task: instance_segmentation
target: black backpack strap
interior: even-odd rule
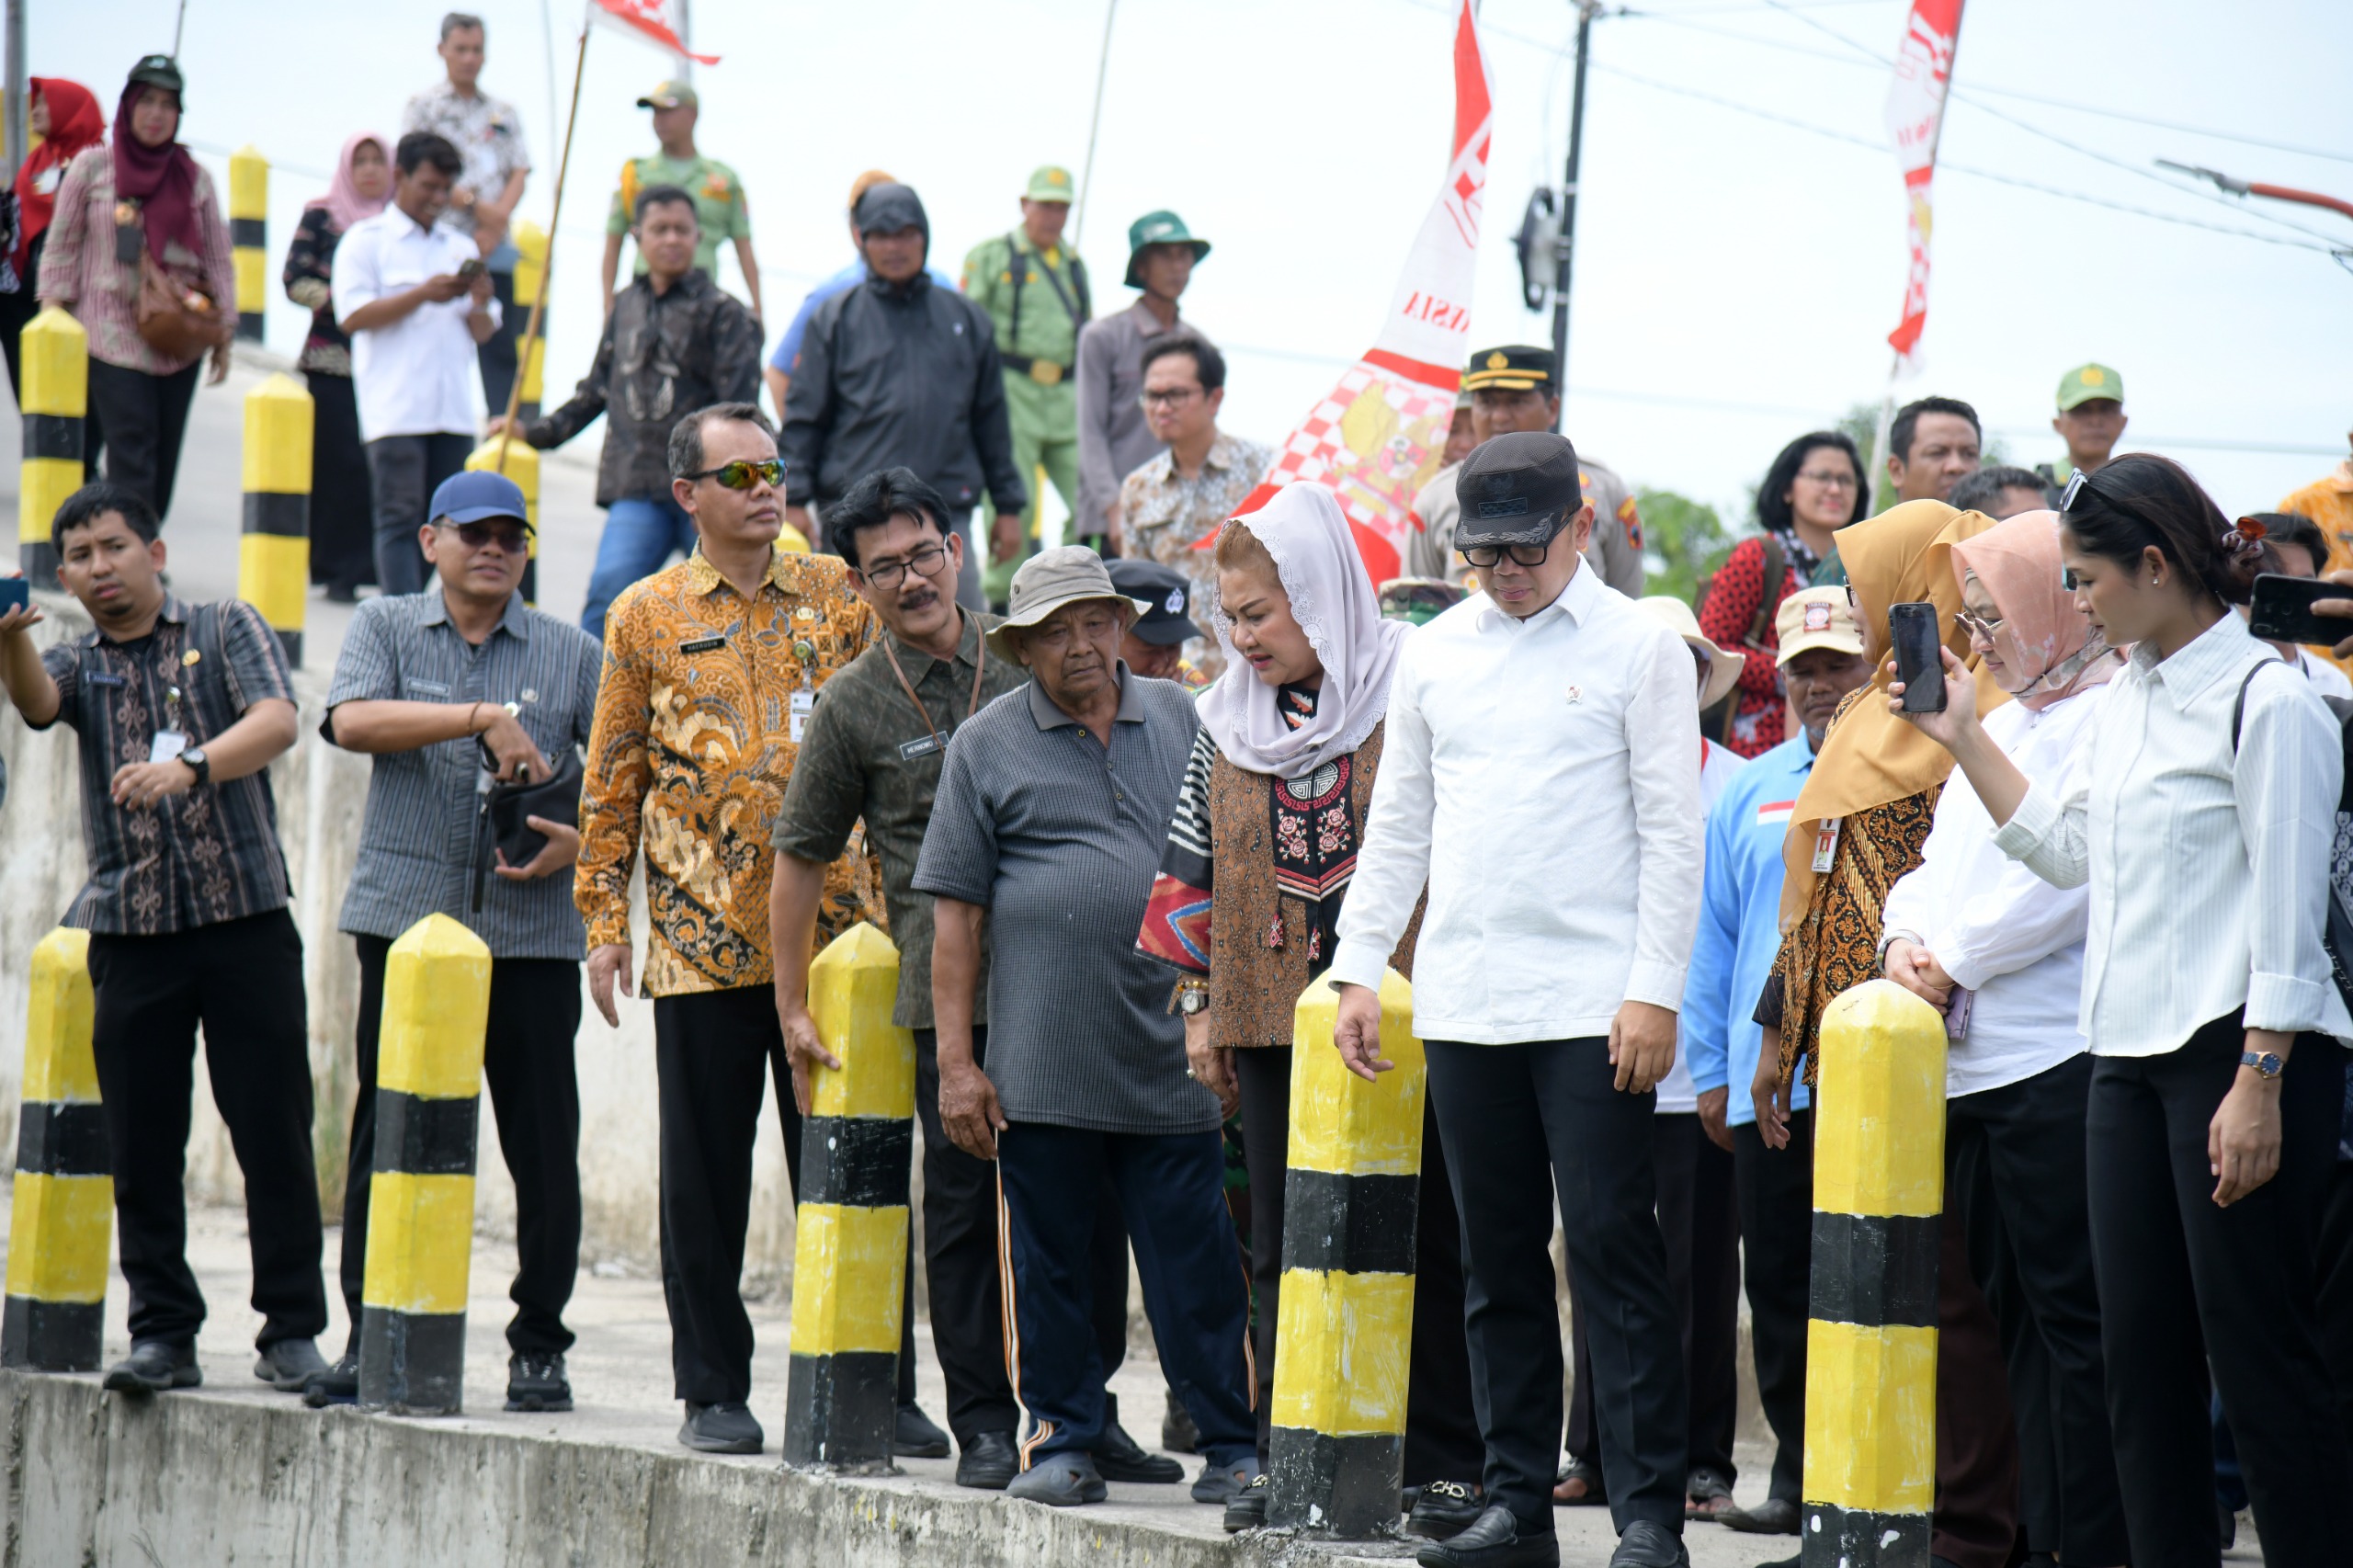
[[[1758,606],[1753,617],[1746,642],[1749,649],[1763,651],[1765,634],[1772,629],[1780,599],[1779,590],[1787,576],[1787,560],[1781,541],[1776,535],[1768,532],[1762,536],[1764,561]]]
[[[1006,238],[1009,257],[1007,277],[1011,290],[1011,301],[1009,324],[1003,347],[1006,353],[1017,352],[1017,346],[1023,289],[1028,269],[1026,255],[1020,245],[1017,230],[1007,233]]]
[[[2250,669],[2243,679],[2234,701],[2232,729],[2232,748],[2234,757],[2238,752],[2248,688],[2257,675],[2268,665],[2285,665],[2287,661],[2275,658],[2261,661]]]

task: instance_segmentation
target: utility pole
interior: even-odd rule
[[[676,0],[678,39],[690,50],[692,44],[690,0]],[[694,62],[683,53],[678,57],[676,66],[678,82],[691,85]]]
[[[1566,419],[1567,354],[1573,258],[1591,24],[1600,8],[1599,0],[1577,0],[1580,18],[1577,33],[1571,126],[1562,199],[1553,297],[1552,345],[1555,355],[1557,384],[1562,388],[1561,420]]]

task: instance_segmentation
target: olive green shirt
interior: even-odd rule
[[[775,849],[823,866],[840,857],[854,825],[863,816],[867,840],[882,859],[885,903],[901,960],[893,1023],[912,1028],[932,1028],[931,957],[934,929],[933,898],[911,888],[942,771],[949,737],[972,709],[974,669],[981,670],[978,707],[1029,682],[1026,669],[992,655],[980,665],[983,631],[999,624],[997,619],[966,612],[963,635],[954,660],[939,661],[886,633],[820,687],[771,835]],[[983,1024],[989,947],[985,929],[972,1022]],[[921,718],[891,666],[886,642],[924,705]]]
[[[663,184],[684,187],[694,199],[700,228],[695,264],[717,279],[717,256],[722,242],[748,238],[751,233],[745,197],[740,178],[727,164],[704,156],[676,160],[660,152],[626,162],[608,217],[607,234],[616,236],[630,233],[636,198],[642,190]],[[642,276],[648,269],[642,252],[635,258],[634,272]]]
[[[991,315],[1000,353],[1051,362],[1062,368],[1063,386],[1070,384],[1074,374],[1076,340],[1086,303],[1084,264],[1066,245],[1038,252],[1020,230],[981,242],[966,256],[961,281],[961,290]],[[1016,290],[1015,267],[1017,256],[1023,272]],[[1008,379],[1022,372],[1007,365]],[[1018,321],[1014,320],[1017,291],[1018,295]]]

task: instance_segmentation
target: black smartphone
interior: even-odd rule
[[[1901,703],[1905,712],[1943,711],[1947,706],[1947,688],[1940,657],[1941,641],[1938,608],[1930,602],[1905,602],[1890,607],[1889,617],[1891,639],[1897,665],[1897,678],[1905,686]]]
[[[487,269],[485,264],[480,257],[464,259],[460,265],[457,270],[457,277],[470,280],[481,275]]]
[[[0,613],[26,607],[29,602],[29,580],[21,576],[0,577]]]
[[[2330,646],[2353,635],[2353,619],[2318,614],[2310,608],[2317,600],[2353,598],[2353,589],[2317,579],[2265,573],[2256,577],[2250,611],[2250,629],[2255,636],[2270,642]]]

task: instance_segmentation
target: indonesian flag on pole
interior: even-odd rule
[[[1888,338],[1904,369],[1916,368],[1915,351],[1925,325],[1932,221],[1931,186],[1944,109],[1951,74],[1963,0],[1914,0],[1894,62],[1894,75],[1885,109],[1887,126],[1896,149],[1907,196],[1910,259],[1902,321]]]
[[[708,65],[720,63],[719,57],[690,52],[676,28],[674,0],[591,0],[588,16],[643,42],[651,43],[677,56]]]
[[[1271,471],[1238,510],[1250,513],[1295,479],[1322,482],[1336,490],[1366,565],[1376,583],[1397,575],[1412,498],[1439,466],[1468,342],[1475,257],[1492,132],[1491,87],[1469,0],[1458,11],[1451,57],[1456,111],[1446,176],[1415,243],[1375,346],[1346,371],[1282,445]]]

